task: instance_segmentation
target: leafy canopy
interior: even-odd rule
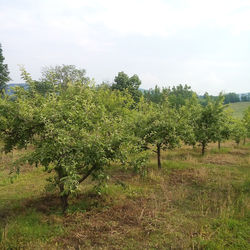
[[[129,163],[129,155],[134,154],[135,158],[140,156],[139,147],[140,142],[131,130],[131,122],[133,122],[133,114],[129,109],[133,102],[130,96],[123,93],[116,92],[106,89],[97,89],[93,86],[78,84],[68,84],[67,89],[60,89],[46,96],[37,93],[31,86],[28,91],[21,88],[17,89],[15,98],[12,102],[7,98],[0,100],[0,115],[1,119],[0,132],[0,136],[4,143],[6,152],[9,152],[15,148],[25,148],[32,144],[33,150],[19,160],[19,164],[27,162],[31,164],[42,165],[49,172],[54,171],[56,175],[50,178],[51,185],[56,186],[60,188],[61,197],[63,197],[63,208],[67,208],[67,198],[70,193],[74,193],[77,189],[80,183],[90,175],[97,178],[99,174],[104,172],[105,167],[109,166],[111,162],[119,161],[123,164]]]
[[[240,141],[246,137],[247,135],[247,129],[244,123],[244,120],[242,120],[235,118],[233,121],[232,128],[231,137],[235,142],[238,146],[240,142]]]
[[[141,81],[137,75],[134,75],[130,77],[126,74],[123,72],[119,72],[117,76],[115,77],[114,82],[111,87],[112,90],[116,90],[123,91],[127,90],[130,95],[131,93],[131,95],[136,102],[138,102],[140,98],[141,94],[139,87],[141,85]]]
[[[218,134],[218,130],[222,124],[221,121],[225,106],[223,104],[224,99],[222,95],[220,95],[217,99],[213,99],[207,95],[205,97],[205,105],[198,104],[198,106],[196,103],[196,116],[194,122],[194,133],[196,142],[199,142],[202,146],[202,154],[204,154],[208,143],[212,142],[216,142],[219,138]]]
[[[174,109],[170,107],[168,102],[166,101],[160,104],[149,103],[144,101],[142,98],[138,106],[138,111],[137,116],[135,119],[135,129],[137,136],[141,138],[143,144],[145,149],[147,149],[149,144],[157,147],[158,167],[161,168],[160,155],[161,149],[172,149],[178,146],[180,142],[180,132],[181,120],[178,112]]]
[[[244,124],[246,128],[247,133],[247,137],[250,138],[250,107],[248,107],[248,109],[244,112],[243,121]]]

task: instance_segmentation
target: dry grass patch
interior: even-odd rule
[[[143,218],[149,210],[145,208],[145,202],[139,199],[137,201],[131,200],[127,200],[126,203],[120,204],[100,210],[98,209],[92,209],[91,211],[84,213],[78,213],[67,216],[64,222],[65,227],[69,227],[71,229],[68,235],[56,240],[56,242],[61,242],[62,247],[66,248],[70,246],[76,249],[81,245],[81,248],[96,249],[121,249],[127,239],[136,234],[137,241],[138,239],[138,235],[141,230]]]
[[[204,167],[200,167],[202,168],[195,168],[180,170],[172,170],[170,174],[169,175],[169,181],[170,185],[177,185],[181,183],[186,184],[193,184],[193,183],[202,185],[203,184],[208,180],[208,169]]]
[[[206,164],[224,165],[238,165],[241,160],[241,158],[238,154],[234,155],[231,154],[229,155],[222,154],[224,155],[215,154],[213,155],[205,155],[204,158],[203,158],[199,161]]]

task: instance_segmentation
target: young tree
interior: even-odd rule
[[[206,100],[206,105],[204,106],[201,105],[197,106],[198,111],[197,116],[195,120],[194,126],[194,130],[196,141],[200,143],[202,147],[202,155],[206,154],[205,153],[205,150],[208,144],[208,143],[217,141],[218,137],[217,130],[219,126],[220,122],[220,117],[222,114],[224,109],[223,102],[223,97],[221,94],[217,99],[213,100],[207,95],[205,96]]]
[[[166,101],[160,105],[159,104],[147,103],[142,99],[139,104],[138,110],[139,109],[137,118],[135,122],[135,130],[137,135],[141,138],[144,143],[144,148],[149,149],[148,145],[156,146],[156,150],[153,151],[157,153],[158,168],[161,169],[161,150],[172,149],[178,146],[180,142],[181,137],[179,131],[180,122],[180,118],[177,112],[172,108],[169,105]]]
[[[199,102],[197,95],[194,92],[192,96],[193,97],[186,99],[185,105],[180,107],[179,110],[180,115],[182,119],[182,124],[184,124],[180,127],[182,128],[181,137],[183,142],[188,145],[195,146],[197,141],[196,142],[195,130],[197,122],[198,119],[201,113],[202,108]]]
[[[250,138],[250,107],[248,107],[248,109],[244,112],[243,121],[244,124],[247,132],[247,137]]]
[[[231,138],[234,140],[237,145],[238,147],[240,142],[240,140],[245,138],[247,134],[247,130],[246,128],[243,120],[237,119],[236,118],[233,120],[232,129]]]
[[[233,120],[232,115],[230,111],[224,109],[221,113],[218,120],[217,125],[215,137],[216,137],[216,141],[218,142],[218,148],[219,150],[221,146],[221,142],[222,142],[229,139],[232,131],[232,122],[233,124],[232,118]]]
[[[3,63],[5,59],[2,52],[2,46],[0,42],[0,96],[1,96],[6,87],[6,83],[12,79],[9,76],[8,65]]]
[[[25,148],[29,145],[32,145],[33,151],[29,152],[19,160],[18,164],[26,162],[33,164],[45,166],[46,172],[56,172],[50,179],[51,185],[59,188],[63,212],[67,208],[69,195],[77,191],[78,187],[87,177],[91,175],[96,178],[114,161],[118,161],[125,163],[129,161],[128,155],[132,152],[137,156],[137,148],[140,143],[134,135],[130,123],[132,120],[130,109],[132,102],[130,96],[108,90],[102,89],[97,90],[93,87],[87,85],[77,84],[72,85],[70,83],[66,89],[60,89],[56,92],[46,96],[41,95],[35,91],[21,89],[17,89],[15,98],[12,102],[6,98],[0,100],[0,136],[4,143],[5,152],[9,152],[16,148]]]

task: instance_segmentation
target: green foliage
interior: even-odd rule
[[[230,92],[232,93],[225,94],[224,97],[225,97],[224,102],[226,104],[231,103],[240,102],[240,99],[238,94],[234,93]]]
[[[0,112],[1,122],[0,133],[1,137],[4,142],[4,148],[5,152],[10,152],[16,147],[21,148],[25,148],[31,143],[34,148],[33,152],[30,152],[17,161],[19,165],[26,162],[33,164],[44,166],[47,172],[56,172],[56,175],[49,180],[59,188],[65,208],[67,207],[67,199],[68,195],[77,191],[79,184],[83,181],[90,175],[96,177],[95,173],[104,171],[105,167],[109,166],[111,162],[119,161],[123,164],[130,162],[128,157],[132,152],[140,158],[140,153],[137,149],[140,142],[134,135],[130,128],[133,120],[133,113],[129,111],[133,101],[130,96],[123,93],[102,89],[97,90],[93,87],[86,85],[77,84],[69,86],[65,89],[58,89],[56,93],[52,93],[47,96],[41,95],[31,88],[27,91],[20,89],[16,94],[16,99],[10,103],[7,97],[0,102]],[[144,162],[140,160],[136,163]],[[32,86],[33,81],[30,81]]]
[[[139,111],[135,120],[135,130],[137,135],[142,139],[145,149],[147,149],[149,144],[157,147],[158,167],[161,168],[160,157],[160,153],[161,149],[172,149],[179,146],[180,140],[180,122],[181,120],[179,115],[176,110],[170,107],[168,102],[166,101],[160,104],[146,103],[142,98],[138,107]]]
[[[145,99],[146,100],[150,102],[157,103],[159,104],[160,103],[164,102],[167,91],[167,90],[163,88],[164,89],[162,89],[156,85],[154,89],[145,90],[143,93],[143,95]]]
[[[160,88],[156,85],[154,89],[152,89],[144,91],[144,98],[147,100],[158,104],[164,102],[167,97],[170,106],[178,109],[183,106],[184,106],[187,100],[191,99],[194,92],[192,91],[190,86],[180,84],[180,85],[167,88]]]
[[[249,219],[248,207],[249,179],[248,173],[249,159],[248,146],[231,148],[226,147],[221,150],[211,148],[209,157],[200,157],[196,151],[186,147],[179,150],[163,152],[163,150],[177,148],[182,141],[190,145],[201,144],[204,150],[209,142],[228,140],[229,133],[234,138],[243,138],[249,130],[249,109],[245,113],[243,121],[233,121],[223,105],[223,97],[215,98],[206,96],[202,106],[195,94],[187,86],[164,90],[157,87],[138,102],[133,94],[137,87],[125,87],[113,92],[107,84],[97,87],[89,82],[56,83],[55,79],[37,82],[32,80],[29,74],[22,68],[22,76],[29,85],[28,89],[16,88],[14,96],[0,98],[0,139],[6,153],[13,151],[18,154],[9,156],[15,162],[18,170],[26,172],[11,181],[5,162],[1,158],[0,187],[0,212],[3,218],[0,222],[0,248],[14,249],[19,248],[31,249],[38,248],[115,248],[118,244],[120,248],[203,249],[248,249]],[[58,203],[54,196],[47,196],[43,188],[47,179],[46,191],[53,191],[59,189],[63,210],[67,208],[68,196],[73,194],[67,216],[63,216],[58,210]],[[149,159],[148,149],[153,149],[157,153],[158,167],[161,167],[161,156],[163,160],[163,171],[155,171],[155,159]],[[95,182],[89,182],[84,186],[79,185],[90,175]],[[124,72],[121,76],[120,86],[129,79]],[[139,178],[134,172],[140,173],[143,178]],[[39,168],[31,167],[26,164],[31,164]],[[139,80],[135,77],[132,82]]]
[[[1,96],[6,87],[6,83],[12,79],[9,76],[8,65],[3,63],[5,59],[2,52],[2,46],[0,43],[0,96]]]
[[[213,99],[206,94],[206,106],[200,105],[195,104],[197,109],[196,116],[194,122],[194,134],[197,142],[201,143],[202,149],[202,156],[205,152],[205,149],[210,142],[215,142],[223,139],[228,136],[228,127],[224,124],[228,116],[224,115],[223,96],[221,95],[217,98],[213,100]]]
[[[220,148],[220,144],[220,143],[224,141],[229,139],[232,132],[232,129],[233,119],[230,111],[224,109],[220,114],[219,119],[217,123],[217,125],[215,139],[219,144],[218,144]]]
[[[55,87],[51,82],[45,81],[34,81],[33,87],[35,91],[42,95],[47,95],[45,94],[52,93],[54,91]]]
[[[247,137],[250,138],[250,105],[248,108],[244,113],[243,122],[245,126],[247,133]]]
[[[180,107],[185,105],[186,101],[193,97],[194,92],[191,89],[191,87],[185,84],[184,86],[181,84],[177,86],[173,86],[171,90],[169,87],[168,92],[168,100],[171,106],[173,107],[180,108]]]
[[[242,94],[241,97],[241,102],[250,102],[250,93],[245,93],[247,94]]]
[[[243,120],[237,119],[236,118],[233,120],[232,129],[231,138],[234,140],[237,145],[239,145],[240,141],[246,137],[247,135],[247,130]]]
[[[201,110],[202,108],[200,104],[196,94],[193,94],[191,98],[186,100],[186,104],[179,109],[180,115],[182,119],[181,134],[181,138],[182,140],[185,144],[195,146],[197,140],[195,132],[195,127],[197,120],[200,115]]]
[[[141,85],[141,81],[137,75],[132,75],[134,76],[130,77],[126,74],[123,72],[119,72],[117,76],[115,77],[114,82],[111,87],[112,90],[116,90],[123,91],[127,90],[130,95],[131,93],[131,95],[135,101],[136,102],[138,102],[140,98],[141,94],[141,93],[139,90],[139,86]]]
[[[44,80],[38,81],[32,80],[31,76],[30,75],[22,65],[20,68],[21,74],[21,78],[26,82],[27,86],[27,87],[24,91],[22,87],[18,87],[18,86],[14,88],[14,92],[18,95],[18,93],[22,95],[26,95],[28,99],[29,98],[34,98],[34,94],[36,93],[45,96],[50,93],[54,92],[60,87],[54,83],[56,82],[51,82]]]

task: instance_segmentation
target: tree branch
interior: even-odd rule
[[[91,167],[88,171],[78,182],[80,183],[84,181],[94,170],[98,168],[95,164],[94,166]]]

